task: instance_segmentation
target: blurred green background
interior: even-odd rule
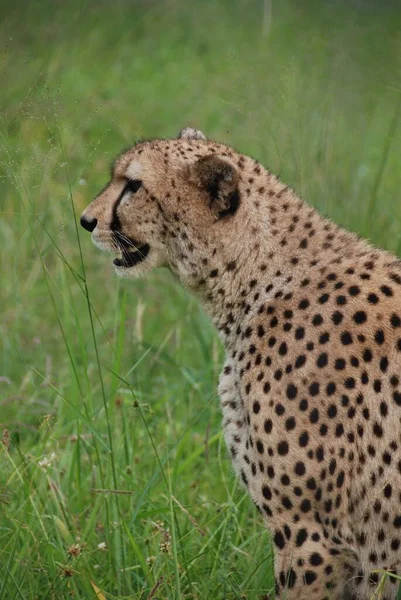
[[[270,541],[258,514],[234,478],[222,439],[216,387],[223,351],[199,305],[162,270],[142,282],[117,281],[108,257],[99,253],[76,227],[75,218],[107,181],[111,158],[140,137],[169,137],[188,125],[202,129],[206,135],[256,157],[326,215],[392,251],[401,251],[401,126],[401,7],[398,2],[259,0],[180,1],[2,1],[0,7],[0,205],[1,264],[0,461],[0,599],[54,598],[267,599],[273,583]]]

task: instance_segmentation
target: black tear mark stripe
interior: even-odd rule
[[[117,213],[117,209],[123,198],[126,192],[128,191],[132,181],[128,181],[124,187],[113,207],[112,213],[112,217],[110,225],[110,229],[114,231],[118,231],[122,232],[122,228],[120,219]],[[146,193],[149,191],[142,185]],[[161,207],[160,208],[162,211]]]
[[[113,206],[111,223],[110,224],[110,229],[114,231],[121,231],[121,222],[119,217],[117,213],[117,209],[123,198],[127,190],[127,185],[125,185],[123,189],[118,198]]]

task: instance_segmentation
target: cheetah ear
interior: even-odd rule
[[[238,183],[239,177],[237,169],[229,162],[213,154],[201,158],[190,167],[190,178],[197,187],[206,191],[209,197],[209,207],[216,216],[216,218],[221,218],[227,215],[235,213],[238,207],[240,198],[238,188]]]
[[[202,140],[206,140],[206,136],[199,130],[188,127],[186,127],[181,130],[178,136],[178,139],[191,139]]]

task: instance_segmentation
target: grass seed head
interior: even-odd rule
[[[68,549],[68,553],[70,556],[77,557],[81,554],[82,550],[82,548],[79,543],[78,543],[71,545]]]

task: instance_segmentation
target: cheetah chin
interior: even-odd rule
[[[276,598],[291,600],[396,599],[401,566],[401,264],[394,255],[376,248],[320,215],[257,161],[225,145],[209,140],[195,128],[184,128],[177,139],[157,139],[138,143],[115,160],[110,181],[84,212],[80,221],[98,247],[115,253],[114,267],[121,277],[139,277],[155,267],[168,267],[199,299],[212,320],[225,346],[226,359],[219,385],[224,434],[234,470],[260,512],[271,533],[275,551]]]

